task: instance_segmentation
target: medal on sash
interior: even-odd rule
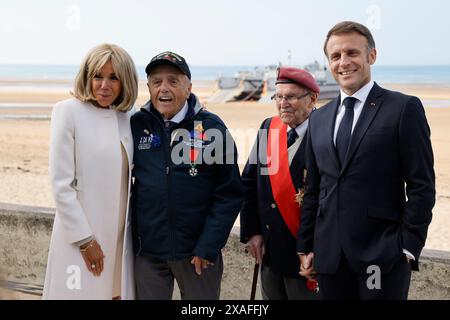
[[[299,205],[301,207],[303,203],[303,200],[305,192],[305,182],[307,171],[305,168],[303,171],[303,184],[302,188],[300,188],[299,187],[298,192],[295,196],[296,201]]]

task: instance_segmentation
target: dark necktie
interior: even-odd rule
[[[298,135],[295,129],[290,129],[287,134],[287,145],[288,149],[292,144],[294,144],[296,140],[298,137]]]
[[[353,97],[346,97],[343,102],[345,109],[344,117],[343,117],[338,130],[336,140],[336,148],[340,163],[343,165],[345,160],[346,155],[349,147],[351,137],[352,129],[354,114],[354,106],[357,99]]]
[[[165,123],[164,124],[166,133],[169,138],[170,139],[172,131],[174,127],[177,123],[172,121],[165,121]]]

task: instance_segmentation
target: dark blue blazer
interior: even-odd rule
[[[366,273],[368,266],[375,265],[380,266],[382,274],[389,272],[397,260],[403,258],[402,248],[410,251],[415,258],[412,268],[417,270],[417,263],[426,239],[427,230],[432,218],[432,211],[435,201],[435,176],[433,166],[433,155],[430,137],[430,131],[422,104],[418,98],[383,89],[375,84],[368,96],[359,119],[354,129],[346,160],[341,167],[338,160],[333,141],[333,131],[340,97],[314,112],[310,118],[306,149],[307,177],[301,224],[298,237],[298,250],[303,253],[314,252],[314,265],[317,272],[331,274],[335,273],[340,261],[341,253],[344,253],[351,267],[355,272]]]
[[[273,272],[286,277],[299,277],[298,273],[300,269],[299,264],[299,260],[296,250],[296,240],[288,228],[281,215],[274,201],[270,184],[270,180],[268,175],[260,175],[261,170],[267,167],[261,159],[266,159],[266,144],[262,146],[261,141],[257,139],[251,153],[260,155],[257,159],[256,163],[247,162],[242,174],[242,182],[244,186],[245,197],[242,209],[240,213],[241,242],[246,243],[254,235],[263,235],[265,246],[265,254],[263,259],[263,263],[269,266]],[[305,136],[292,161],[290,168],[291,175],[294,186],[297,190],[303,186],[303,170],[305,167],[305,160],[306,136]],[[272,118],[268,118],[262,124],[260,129],[266,129],[266,138],[269,126]]]

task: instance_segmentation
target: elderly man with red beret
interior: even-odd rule
[[[296,237],[300,224],[302,195],[304,182],[306,134],[309,116],[318,98],[319,88],[312,75],[301,69],[281,66],[278,71],[275,94],[272,98],[277,108],[278,115],[263,121],[257,138],[242,174],[242,180],[245,190],[245,200],[240,214],[241,234],[241,242],[246,243],[248,251],[255,257],[257,263],[261,265],[261,288],[263,298],[267,300],[281,300],[318,299],[319,296],[306,278],[299,275],[300,265],[296,247]]]

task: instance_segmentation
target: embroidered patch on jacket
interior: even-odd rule
[[[142,136],[141,135],[138,146],[138,150],[147,150],[153,148],[159,148],[161,145],[161,138],[157,135],[151,134],[150,135],[148,130],[146,129],[145,128],[144,133],[148,135]]]

